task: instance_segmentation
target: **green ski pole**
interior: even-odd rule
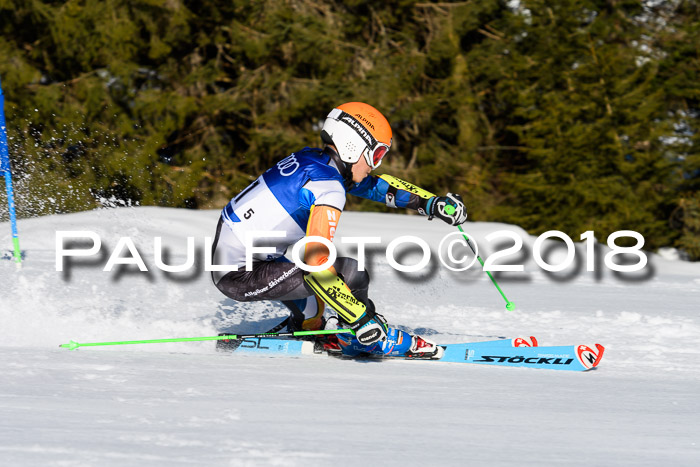
[[[515,309],[515,305],[513,302],[509,301],[491,273],[490,271],[485,271],[503,298],[506,302],[506,308],[508,311],[512,311]],[[481,257],[477,254],[475,249],[470,240],[465,233],[460,225],[457,226],[459,230],[462,234],[470,248],[476,256],[483,269],[484,266],[484,262]],[[445,207],[445,212],[450,216],[455,210],[454,206],[449,205]]]
[[[335,330],[324,330],[308,331],[286,332],[279,333],[275,332],[250,334],[230,334],[215,336],[196,337],[174,338],[123,341],[105,342],[79,343],[73,340],[66,344],[62,344],[58,347],[74,350],[80,347],[88,347],[118,345],[146,344],[161,343],[185,342],[204,341],[229,340],[237,340],[249,338],[284,337],[289,337],[293,338],[307,336],[349,333],[355,333],[350,329],[339,329]]]

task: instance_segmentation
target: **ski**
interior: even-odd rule
[[[220,340],[216,342],[216,350],[226,352],[235,352],[239,354],[272,355],[283,355],[292,356],[316,354],[321,353],[313,350],[316,346],[316,342],[309,340],[301,340],[266,337],[249,337],[240,339],[230,339]]]
[[[605,349],[601,344],[595,344],[593,348],[586,345],[553,346],[537,347],[512,347],[471,344],[452,344],[444,346],[446,352],[440,361],[447,362],[533,368],[576,371],[586,371],[597,367],[601,360]]]
[[[217,351],[228,351],[243,354],[272,355],[276,354],[285,355],[300,355],[325,354],[323,347],[318,339],[301,340],[261,336],[252,336],[241,338],[232,335],[232,339],[217,340],[216,347]],[[536,347],[538,343],[536,337],[532,336],[528,338],[501,339],[488,341],[475,342],[468,344],[473,348],[481,347],[496,348],[527,347]],[[381,352],[370,354],[364,353],[360,358],[369,357],[402,358],[404,357],[386,356]],[[355,350],[365,350],[363,346]],[[465,344],[450,344],[454,345],[467,345]]]
[[[317,340],[302,340],[282,338],[277,338],[273,336],[267,336],[262,335],[237,336],[233,334],[231,339],[227,339],[217,340],[216,345],[217,350],[222,351],[231,351],[238,350],[238,353],[277,354],[297,355],[313,353],[319,353],[308,351],[312,346],[316,346]],[[495,340],[470,343],[471,346],[498,347],[538,347],[538,341],[533,335],[528,338],[499,339]],[[222,333],[218,336],[224,336],[229,334]],[[467,345],[465,344],[450,344],[453,345]],[[305,343],[313,345],[303,345]]]
[[[601,344],[595,344],[593,348],[585,345],[553,346],[540,347],[535,337],[529,337],[478,342],[441,345],[445,350],[444,356],[438,360],[428,360],[450,363],[462,363],[575,371],[586,371],[598,366],[605,350]],[[238,354],[247,354],[264,356],[281,355],[291,356],[312,355],[328,355],[319,341],[260,337],[217,341],[217,350],[226,351],[234,351]],[[364,354],[355,358],[377,358],[411,360],[412,359],[398,356],[387,357],[382,354]],[[337,353],[332,355],[342,357]]]
[[[273,354],[288,355],[300,355],[323,354],[325,353],[320,345],[318,340],[301,340],[259,336],[261,337],[249,337],[237,339],[230,339],[218,340],[216,346],[217,350],[222,351],[235,351],[240,354],[275,355]],[[503,347],[507,348],[524,346],[525,347],[537,346],[537,340],[533,337],[528,338],[502,339],[497,340],[471,343],[470,345],[477,347],[481,346],[497,348]],[[376,354],[364,354],[363,356],[385,357],[381,352]],[[403,358],[401,357],[387,357],[385,358]]]

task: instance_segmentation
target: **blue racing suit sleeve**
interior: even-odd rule
[[[354,185],[348,192],[353,195],[367,199],[383,203],[390,207],[396,208],[397,207],[413,209],[424,215],[428,213],[431,201],[434,195],[406,182],[404,182],[391,176],[384,175],[380,177],[374,176],[367,176],[363,181]],[[406,189],[398,188],[405,187]]]
[[[363,198],[379,202],[384,202],[390,185],[385,181],[375,176],[367,176],[362,182],[354,184],[354,187],[349,190],[348,193]]]

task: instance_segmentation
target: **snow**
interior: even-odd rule
[[[212,342],[142,345],[66,350],[57,347],[71,339],[86,342],[214,335],[222,330],[244,332],[266,330],[286,316],[283,307],[270,303],[235,303],[218,292],[203,269],[203,238],[213,235],[219,212],[142,207],[112,209],[23,220],[18,224],[25,265],[18,271],[4,250],[0,262],[0,465],[323,465],[360,462],[371,465],[698,465],[700,459],[699,349],[700,265],[651,254],[644,272],[614,274],[602,264],[607,247],[600,246],[595,272],[585,271],[585,245],[577,243],[578,267],[547,275],[532,261],[533,238],[516,226],[491,223],[467,223],[464,227],[487,258],[495,249],[484,237],[497,230],[510,230],[523,237],[526,248],[503,261],[525,264],[525,272],[496,274],[500,287],[519,308],[510,312],[484,272],[475,266],[463,273],[450,272],[434,260],[427,272],[401,274],[389,267],[383,251],[392,239],[408,234],[425,239],[435,254],[440,240],[454,228],[412,215],[344,212],[335,240],[341,254],[356,255],[356,248],[338,242],[342,236],[381,236],[382,244],[367,246],[372,298],[390,323],[420,332],[442,343],[486,340],[501,337],[536,336],[542,345],[603,343],[607,350],[598,370],[582,373],[425,362],[358,362],[319,358],[258,357],[215,353]],[[104,243],[97,258],[75,258],[63,273],[56,271],[56,234],[57,230],[97,232]],[[153,239],[159,235],[170,254],[168,265],[186,262],[186,236],[196,237],[198,270],[168,275],[155,267]],[[102,272],[120,237],[131,237],[149,272],[132,267]],[[420,256],[399,247],[397,256],[403,264],[415,264]],[[11,248],[9,224],[0,224],[0,246]],[[552,264],[564,258],[564,250],[557,249],[546,259]]]

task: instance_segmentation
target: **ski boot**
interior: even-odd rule
[[[413,359],[440,359],[444,354],[444,348],[434,343],[419,336],[414,336],[404,331],[389,327],[387,335],[387,339],[368,346],[360,344],[354,336],[350,334],[337,334],[337,339],[343,355],[349,357],[403,357]]]
[[[406,357],[417,359],[440,359],[444,354],[444,347],[440,346],[417,335],[413,335],[412,338],[412,343],[410,348],[406,353]]]
[[[325,335],[312,335],[307,337],[314,342],[314,353],[326,353],[331,356],[342,356],[342,351],[337,338],[336,334],[329,334]],[[334,330],[338,329],[338,318],[332,316],[327,319],[323,316],[323,326],[321,329],[326,330],[330,329]]]
[[[325,323],[324,312],[325,306],[324,302],[315,296],[311,296],[300,299],[281,302],[290,310],[290,315],[287,321],[287,329],[289,332],[302,331],[312,331],[324,329]]]

